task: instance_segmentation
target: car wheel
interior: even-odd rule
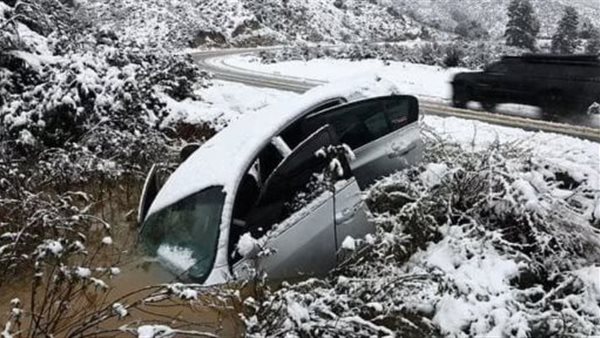
[[[453,107],[460,108],[466,108],[468,103],[469,99],[468,95],[469,91],[468,87],[460,86],[456,86],[455,88],[454,86],[454,91],[453,95],[452,102]]]
[[[482,107],[485,111],[491,112],[494,112],[496,107],[496,105],[495,103],[487,102],[482,102],[480,103]]]

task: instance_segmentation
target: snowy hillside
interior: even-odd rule
[[[443,0],[376,0],[372,1],[350,0],[214,0],[173,0],[169,1],[155,0],[140,1],[132,0],[80,0],[79,14],[121,35],[148,46],[164,43],[174,47],[183,47],[203,45],[229,45],[244,46],[277,44],[301,41],[330,43],[347,42],[399,41],[420,38],[427,39],[433,36],[443,40],[451,37],[446,32],[452,32],[458,23],[467,20],[476,20],[495,37],[503,35],[507,20],[506,11],[509,0],[467,0],[463,1]],[[566,4],[574,5],[583,17],[596,24],[600,23],[600,6],[592,0],[569,1],[565,0],[534,0],[533,5],[542,24],[541,35],[546,36],[552,34]]]
[[[136,37],[139,42],[151,44],[157,41],[166,41],[177,46],[211,44],[260,45],[289,42],[298,40],[316,42],[398,41],[422,36],[422,25],[402,13],[396,11],[391,0],[366,1],[350,0],[341,1],[319,0],[304,1],[300,0],[263,0],[259,1],[243,0],[173,0],[168,2],[157,0],[140,1],[130,0],[119,1],[113,0],[89,0],[82,2],[81,12],[119,34]]]
[[[482,24],[493,36],[503,36],[507,20],[507,7],[511,0],[421,0],[417,1],[407,0],[396,0],[399,11],[410,15],[419,21],[446,30],[453,30],[459,21],[468,20],[475,20]],[[557,23],[562,15],[565,5],[574,6],[582,17],[589,19],[596,25],[600,24],[600,2],[593,0],[531,0],[532,4],[541,23],[540,36],[550,36],[554,31]]]

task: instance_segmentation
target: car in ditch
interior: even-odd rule
[[[453,96],[452,102],[455,107],[464,108],[471,101],[478,101],[485,110],[493,110],[497,104],[506,103],[513,103],[538,106],[548,113],[574,113],[587,112],[588,108],[595,102],[600,102],[600,57],[596,55],[563,55],[541,54],[526,54],[522,56],[506,56],[499,61],[486,66],[482,72],[465,72],[456,74],[452,82]]]
[[[255,272],[264,272],[274,280],[293,278],[299,275],[321,275],[335,267],[340,259],[340,249],[345,238],[362,238],[375,229],[367,219],[361,190],[376,179],[418,162],[423,154],[418,123],[419,107],[416,97],[400,95],[394,86],[384,80],[375,79],[340,89],[338,84],[312,90],[294,100],[243,115],[197,149],[183,162],[160,188],[156,182],[156,170],[150,170],[140,202],[139,216],[141,245],[164,266],[182,280],[211,285],[249,277],[248,266]],[[325,185],[325,174],[332,171],[336,173]]]

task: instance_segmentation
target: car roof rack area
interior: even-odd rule
[[[600,65],[600,58],[598,55],[590,54],[563,55],[559,54],[539,54],[527,53],[520,56],[504,56],[502,60],[518,60],[535,63],[537,62],[542,63],[558,63],[581,64],[596,64]]]

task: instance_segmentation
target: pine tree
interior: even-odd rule
[[[567,6],[565,9],[563,16],[559,22],[557,30],[552,39],[552,44],[551,49],[553,53],[564,54],[572,54],[576,51],[579,44],[578,33],[579,19],[577,11],[573,7]]]
[[[536,17],[532,6],[529,0],[512,0],[508,8],[508,14],[509,20],[507,24],[505,35],[506,39],[506,44],[509,46],[513,46],[535,50],[536,48],[536,37],[540,29],[540,23]]]
[[[590,36],[587,43],[586,48],[586,53],[591,54],[600,54],[600,29],[596,28],[594,28],[590,30]]]

